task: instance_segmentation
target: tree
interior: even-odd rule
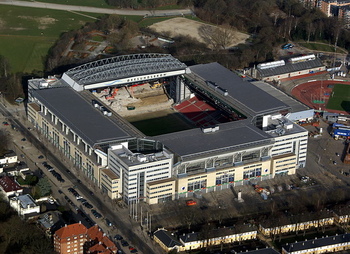
[[[50,194],[51,192],[51,187],[50,182],[49,182],[47,177],[42,177],[44,178],[40,178],[37,185],[35,186],[37,186],[39,190],[40,196],[46,196]]]
[[[0,55],[0,77],[4,77],[7,78],[8,74],[10,71],[10,66],[7,59],[4,56]]]

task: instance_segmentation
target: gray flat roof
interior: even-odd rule
[[[102,112],[93,107],[92,103],[88,103],[82,96],[69,86],[65,87],[54,87],[32,91],[33,95],[54,114],[60,119],[75,133],[80,137],[88,144],[92,147],[96,144],[111,141],[125,139],[131,137],[126,130],[123,129],[115,123],[108,117],[103,115]]]
[[[303,62],[295,63],[291,64],[293,63],[285,62],[287,63],[283,66],[273,67],[274,68],[261,69],[257,68],[258,71],[262,77],[267,77],[279,75],[289,73],[305,70],[324,66],[319,58],[316,58],[316,59]]]
[[[294,243],[288,244],[289,245],[284,245],[283,248],[284,249],[289,252],[293,252],[310,249],[323,247],[332,245],[336,244],[349,243],[350,241],[350,234],[344,234],[340,235],[328,237],[327,237],[311,240]]]
[[[25,209],[29,206],[32,207],[37,206],[37,205],[33,199],[29,194],[24,194],[26,195],[21,195],[17,197],[20,201],[21,203],[21,207]]]
[[[273,86],[265,82],[261,81],[253,81],[251,83],[260,89],[268,93],[272,96],[282,101],[286,104],[291,108],[291,112],[297,112],[306,110],[311,109],[306,105],[304,104],[285,93]]]
[[[207,64],[201,64],[189,67],[191,71],[207,81],[215,82],[219,86],[224,89],[228,90],[228,96],[225,97],[229,100],[231,97],[233,100],[232,104],[238,102],[240,105],[240,107],[244,107],[247,109],[245,111],[250,113],[252,117],[259,115],[278,111],[288,109],[287,105],[278,99],[253,85],[249,82],[244,80],[236,74],[221,65],[217,63],[211,63]]]
[[[161,142],[172,151],[183,157],[190,156],[201,156],[202,154],[213,153],[217,154],[229,149],[232,150],[237,150],[243,146],[247,147],[248,146],[254,147],[262,143],[267,144],[271,143],[271,136],[251,124],[248,119],[234,122],[224,123],[219,125],[219,131],[212,133],[205,133],[199,128],[161,135],[152,137],[152,138]]]

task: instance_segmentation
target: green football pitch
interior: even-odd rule
[[[346,84],[335,84],[328,102],[326,108],[329,109],[338,110],[343,111],[350,112],[350,85]]]

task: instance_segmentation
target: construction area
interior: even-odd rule
[[[94,90],[93,94],[106,105],[108,106],[120,115],[126,119],[131,116],[142,115],[146,113],[161,111],[172,108],[173,100],[169,98],[160,82],[153,82],[151,83],[147,83],[137,84],[129,86],[125,86],[120,88],[111,87],[100,90]]]

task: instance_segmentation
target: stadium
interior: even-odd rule
[[[217,63],[212,63],[187,66],[170,55],[162,54],[135,54],[99,60],[73,68],[63,73],[62,78],[33,79],[28,81],[28,119],[38,131],[44,135],[62,154],[73,162],[76,168],[87,181],[91,181],[112,199],[123,199],[126,203],[135,202],[160,203],[184,197],[189,197],[238,185],[249,184],[280,175],[295,174],[296,170],[305,166],[308,134],[306,130],[293,122],[293,117],[309,109],[276,90],[272,89],[264,82],[252,82],[244,79]]]

